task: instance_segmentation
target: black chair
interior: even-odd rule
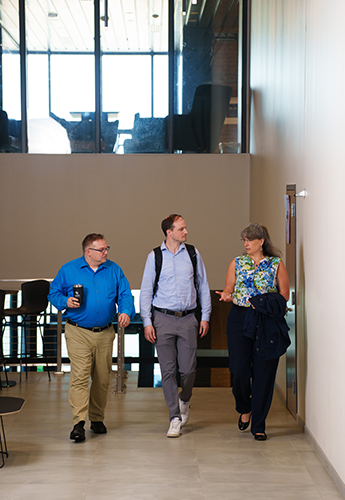
[[[173,143],[174,150],[180,150],[183,152],[206,153],[211,153],[215,152],[218,146],[222,129],[229,107],[232,91],[231,87],[213,84],[204,84],[197,87],[195,93],[191,111],[189,113],[181,115],[174,115],[173,129],[174,145]]]
[[[8,114],[0,107],[0,150],[6,150],[6,148],[8,148],[10,140],[9,139]]]
[[[10,397],[0,396],[0,418],[1,422],[0,435],[0,451],[2,459],[2,463],[0,466],[1,469],[5,464],[4,456],[8,457],[8,452],[3,421],[3,416],[20,412],[25,402],[25,400],[21,398],[15,397]]]
[[[166,118],[141,118],[139,113],[135,113],[133,128],[131,132],[132,138],[124,140],[124,153],[167,153],[166,144]]]
[[[3,336],[4,330],[3,326],[4,310],[4,303],[6,292],[2,290],[0,290],[0,319],[1,323],[0,340],[0,365],[2,365],[4,370],[6,381],[5,385],[6,387],[10,387],[10,385],[15,385],[14,383],[10,384],[7,374],[5,363],[5,359],[3,347]],[[0,391],[2,391],[2,387],[1,372],[0,373]]]
[[[81,112],[81,120],[77,121],[68,121],[50,112],[50,117],[56,121],[66,129],[71,148],[71,153],[95,153],[95,112]],[[118,140],[118,132],[119,120],[112,121],[108,121],[108,113],[102,111],[101,120],[101,148],[103,153],[113,153],[116,148],[116,144]]]
[[[22,328],[21,353],[21,360],[24,356],[26,369],[26,377],[27,375],[27,359],[30,357],[37,357],[36,334],[38,326],[41,335],[42,343],[43,358],[47,368],[49,381],[51,378],[45,350],[45,345],[43,331],[43,326],[38,319],[45,315],[48,304],[48,296],[50,288],[50,283],[45,280],[36,280],[34,281],[26,282],[21,285],[22,299],[22,304],[19,308],[5,309],[4,314],[5,317],[14,317],[21,316],[22,320],[20,324]],[[33,327],[34,333],[33,337],[27,334],[27,327]],[[28,340],[33,340],[33,345],[28,349]]]

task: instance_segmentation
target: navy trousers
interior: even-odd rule
[[[229,368],[233,375],[233,393],[236,403],[236,410],[239,414],[252,412],[251,429],[252,434],[261,433],[265,432],[265,421],[271,405],[273,395],[274,385],[279,358],[268,360],[263,360],[258,357],[255,348],[255,342],[251,339],[243,335],[243,323],[249,308],[233,305],[228,316],[227,327],[227,334],[229,357]]]

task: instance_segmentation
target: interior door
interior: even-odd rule
[[[290,329],[289,333],[291,340],[291,344],[287,350],[286,359],[286,378],[287,408],[296,419],[297,412],[297,353],[296,308],[296,201],[295,197],[296,191],[296,185],[287,185],[285,199],[286,239],[286,266],[290,283],[290,294],[289,301],[287,305],[288,309],[286,317],[288,325]]]

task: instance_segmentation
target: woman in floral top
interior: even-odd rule
[[[260,294],[275,293],[280,293],[287,302],[289,295],[289,280],[285,266],[279,256],[280,252],[273,247],[267,229],[257,223],[251,223],[240,233],[247,254],[231,260],[227,273],[224,291],[215,293],[220,295],[219,301],[234,302],[228,317],[227,332],[230,370],[233,376],[233,392],[236,403],[236,409],[240,415],[237,427],[242,431],[248,428],[252,419],[251,431],[257,441],[266,440],[265,422],[272,400],[275,379],[279,358],[264,360],[258,356],[254,346],[255,340],[243,335],[243,329],[245,318],[251,306],[249,299]]]

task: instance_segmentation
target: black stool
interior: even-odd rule
[[[0,392],[2,389],[2,387],[12,387],[16,383],[8,380],[8,378],[5,363],[5,358],[3,350],[3,340],[4,328],[3,324],[4,310],[4,302],[6,293],[4,290],[0,290],[0,319],[1,323],[0,340],[0,365],[2,365],[4,370],[6,380],[7,381],[3,383],[1,379],[1,370],[0,373]]]
[[[4,310],[4,317],[14,317],[21,316],[23,320],[19,323],[22,327],[22,335],[20,359],[25,358],[26,375],[27,377],[27,360],[31,357],[37,357],[36,335],[38,327],[42,340],[43,360],[45,361],[47,368],[49,381],[51,379],[50,374],[49,367],[45,350],[45,345],[43,331],[43,325],[39,322],[38,317],[45,316],[46,309],[48,305],[48,296],[50,289],[50,283],[45,280],[35,280],[28,282],[22,283],[21,287],[22,295],[22,304],[20,307],[7,309]],[[34,338],[27,334],[25,327],[29,327],[29,332],[34,331]],[[28,346],[28,340],[33,343],[33,346]],[[21,351],[24,346],[24,353]],[[20,372],[20,382],[21,380],[21,370]]]
[[[0,451],[2,459],[2,463],[0,467],[1,468],[5,465],[4,456],[8,457],[8,452],[3,421],[3,416],[20,412],[25,402],[25,400],[21,398],[13,397],[0,396],[0,418],[1,422],[0,435]]]

